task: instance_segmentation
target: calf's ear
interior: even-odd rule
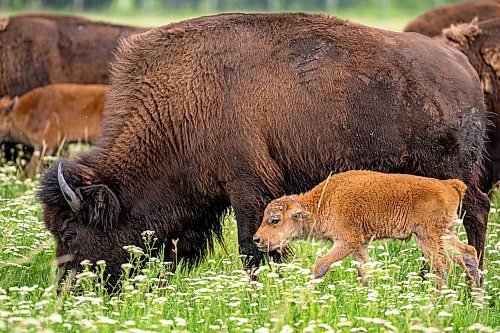
[[[101,184],[95,185],[85,186],[78,189],[78,191],[82,198],[82,214],[86,222],[97,227],[105,229],[112,229],[117,222],[120,211],[119,201],[116,196],[108,186]]]
[[[311,213],[305,210],[301,209],[294,209],[291,214],[291,215],[293,219],[298,221],[302,221],[310,217],[311,215]]]
[[[19,99],[18,95],[17,97],[16,95],[7,109],[7,113],[13,112],[12,111],[14,108]]]

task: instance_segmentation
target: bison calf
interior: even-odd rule
[[[441,287],[446,276],[445,265],[446,254],[450,254],[454,261],[464,268],[471,286],[480,286],[477,252],[474,247],[462,243],[453,233],[454,221],[457,217],[457,210],[462,197],[466,190],[466,185],[458,179],[442,180],[401,174],[387,174],[369,171],[350,171],[332,176],[304,194],[281,197],[271,202],[265,210],[263,222],[254,237],[259,249],[266,252],[280,249],[293,237],[311,236],[330,240],[334,242],[332,249],[315,263],[313,270],[314,277],[319,278],[326,274],[332,263],[342,260],[352,253],[355,260],[361,264],[357,272],[364,283],[364,274],[362,266],[368,262],[368,243],[375,239],[407,239],[413,235],[426,258],[432,257],[432,267],[438,277],[438,287]]]
[[[11,99],[7,97],[0,98],[0,141],[4,141],[20,143],[34,147],[36,156],[42,152],[46,155],[54,155],[61,144],[75,142],[93,142],[99,135],[101,122],[104,108],[105,96],[107,89],[107,85],[58,84],[54,84],[34,89],[19,98]],[[36,171],[38,162],[37,158],[33,157],[26,168],[26,172],[31,175]]]

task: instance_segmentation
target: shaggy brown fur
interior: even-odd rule
[[[453,25],[443,30],[443,34],[439,39],[447,44],[456,48],[465,54],[471,64],[479,74],[484,92],[487,108],[490,113],[489,117],[492,121],[492,125],[488,129],[488,141],[486,146],[489,155],[485,160],[486,173],[481,182],[483,191],[488,192],[496,182],[500,180],[500,18],[496,18],[490,20],[478,22],[474,19],[472,22],[457,25]]]
[[[417,32],[430,37],[440,36],[443,29],[447,28],[452,24],[466,23],[469,22],[476,17],[481,21],[500,17],[500,0],[477,0],[462,3],[450,4],[432,9],[413,20],[407,25],[404,31],[409,32]]]
[[[368,245],[370,241],[380,239],[407,239],[413,235],[427,260],[432,256],[432,266],[439,280],[438,288],[446,277],[445,266],[446,252],[449,251],[456,262],[462,266],[466,273],[471,286],[479,287],[480,283],[477,254],[475,248],[462,242],[452,233],[460,201],[466,190],[466,186],[462,181],[455,179],[441,181],[436,179],[400,174],[387,174],[369,171],[350,171],[335,175],[322,182],[306,193],[295,196],[285,196],[271,202],[265,210],[262,224],[254,236],[254,240],[261,251],[278,250],[287,244],[291,238],[309,236],[334,241],[332,249],[315,263],[313,270],[314,278],[319,278],[326,274],[332,264],[345,258],[351,253],[361,265],[357,271],[363,282],[365,277],[362,266],[368,262]]]
[[[0,141],[15,142],[34,147],[37,156],[41,156],[42,151],[45,155],[54,155],[62,143],[83,142],[94,142],[99,135],[107,89],[107,85],[57,84],[37,88],[19,98],[11,99],[7,97],[0,99]],[[39,162],[37,158],[33,157],[27,167],[26,171],[30,176],[34,173]]]
[[[470,242],[482,252],[489,208],[488,198],[478,190],[485,130],[485,106],[477,74],[460,52],[419,34],[405,34],[376,29],[321,15],[299,14],[227,14],[200,18],[172,24],[124,39],[121,43],[113,71],[102,135],[92,150],[62,164],[62,175],[58,176],[57,166],[48,170],[41,184],[40,198],[43,203],[43,221],[55,237],[58,257],[70,253],[75,257],[62,268],[76,267],[82,259],[107,259],[107,272],[116,277],[120,274],[120,265],[129,258],[123,246],[129,244],[141,245],[141,231],[155,230],[159,243],[166,245],[166,260],[180,258],[192,263],[197,262],[212,244],[212,236],[221,234],[221,218],[229,207],[233,206],[238,226],[238,240],[241,254],[247,256],[246,268],[257,265],[262,257],[252,240],[268,202],[284,194],[304,191],[325,178],[331,172],[365,169],[463,179],[469,187],[465,208],[467,212],[466,226]],[[61,191],[62,182],[66,194],[71,194],[72,211]],[[177,240],[177,253],[173,252],[172,240]]]
[[[20,96],[37,87],[53,83],[107,83],[109,74],[109,63],[112,57],[112,51],[116,48],[118,38],[124,34],[142,32],[147,29],[124,26],[92,21],[81,17],[38,13],[36,14],[21,14],[9,17],[0,18],[0,97],[7,95],[11,97]]]

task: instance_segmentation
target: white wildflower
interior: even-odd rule
[[[293,333],[294,329],[293,331],[293,328],[288,325],[284,325],[281,329],[280,333]]]
[[[453,314],[443,311],[440,311],[437,316],[440,317],[453,317]]]
[[[185,319],[178,317],[177,316],[174,320],[176,326],[186,326],[186,322]]]
[[[53,313],[48,317],[46,318],[52,323],[62,323],[63,319],[61,315],[57,313]]]

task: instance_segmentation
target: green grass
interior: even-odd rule
[[[269,264],[258,271],[259,282],[249,282],[243,270],[237,250],[235,221],[231,216],[225,221],[224,230],[228,255],[219,246],[203,263],[188,273],[180,269],[174,274],[168,273],[168,264],[142,253],[148,263],[138,276],[130,276],[123,279],[121,293],[110,295],[103,290],[99,275],[89,271],[78,275],[77,287],[57,297],[54,286],[58,274],[53,263],[54,253],[53,241],[41,222],[41,206],[33,197],[39,180],[18,181],[13,167],[0,168],[0,294],[0,331],[55,332],[266,332],[376,332],[381,331],[452,332],[498,332],[500,325],[500,270],[499,266],[500,196],[496,197],[496,204],[491,211],[485,265],[485,299],[477,304],[466,285],[463,272],[457,268],[450,278],[448,287],[440,291],[435,290],[435,279],[429,274],[427,279],[420,278],[421,267],[426,265],[414,242],[387,241],[374,243],[369,247],[374,266],[369,269],[370,283],[364,288],[358,281],[354,262],[348,257],[321,281],[310,282],[310,268],[319,255],[327,251],[331,244],[316,241],[293,243],[296,250],[294,258],[286,264]],[[463,227],[457,229],[460,238],[465,239]]]

